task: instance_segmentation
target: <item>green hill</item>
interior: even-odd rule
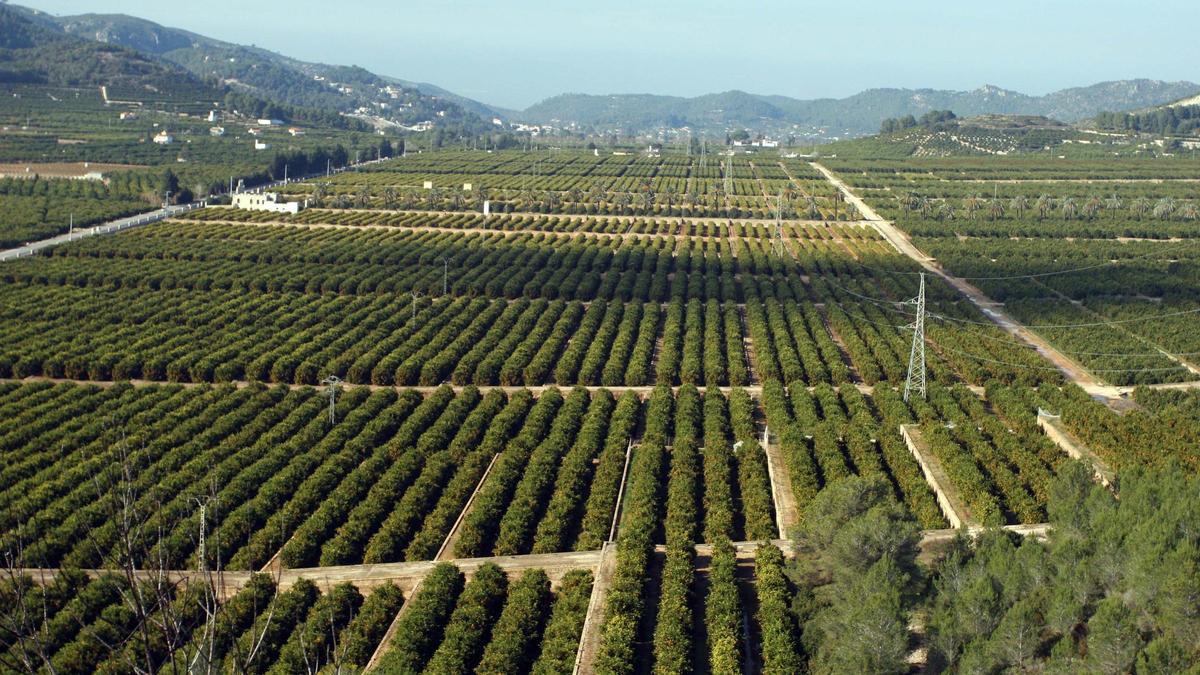
[[[0,84],[40,84],[62,86],[98,86],[141,91],[166,97],[207,90],[207,99],[215,92],[197,78],[181,68],[122,46],[92,42],[59,32],[7,6],[0,6]]]
[[[122,14],[88,14],[58,17],[25,10],[65,33],[108,45],[119,45],[182,67],[196,77],[218,82],[235,90],[286,104],[358,116],[377,124],[390,123],[411,126],[424,122],[448,128],[484,129],[490,126],[484,119],[501,113],[482,104],[435,87],[378,75],[358,66],[342,66],[305,62],[257,47],[234,44]]]

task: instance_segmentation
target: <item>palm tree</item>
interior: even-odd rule
[[[1101,208],[1102,202],[1098,196],[1092,196],[1084,205],[1083,209],[1085,216],[1089,219],[1093,219]]]
[[[1073,219],[1077,214],[1078,208],[1073,197],[1065,197],[1062,201],[1060,207],[1063,217],[1067,219]]]
[[[1150,211],[1150,203],[1145,197],[1138,197],[1130,205],[1131,210],[1140,221],[1146,213]]]
[[[1170,217],[1175,212],[1175,205],[1174,200],[1170,197],[1164,197],[1159,199],[1154,208],[1153,213],[1156,218],[1165,219]]]
[[[811,195],[807,197],[807,217],[811,220],[816,220],[820,219],[820,210],[817,204],[816,198]]]
[[[1035,204],[1035,209],[1038,213],[1039,220],[1044,219],[1054,207],[1053,199],[1049,195],[1043,194],[1037,200]]]
[[[937,211],[938,217],[943,220],[950,221],[954,220],[956,215],[953,205],[948,201],[944,201],[939,204]]]
[[[963,200],[963,208],[968,218],[973,221],[978,211],[982,207],[982,202],[978,195],[973,194]]]
[[[395,204],[397,196],[397,192],[395,188],[391,186],[389,186],[384,189],[383,196],[385,205],[389,208]]]
[[[988,209],[992,222],[995,222],[998,218],[1002,218],[1004,215],[1004,207],[1002,201],[999,199],[992,199]]]
[[[917,202],[918,209],[922,217],[927,219],[930,215],[932,211],[932,203],[928,198],[922,195],[918,199],[918,204]]]
[[[1115,218],[1116,212],[1122,207],[1122,203],[1115,192],[1109,199],[1105,201],[1105,209],[1109,211],[1110,215],[1110,220]]]
[[[1180,207],[1178,212],[1181,217],[1188,220],[1196,220],[1199,215],[1200,217],[1200,210],[1195,203],[1191,201],[1187,201]]]
[[[357,195],[356,202],[360,208],[364,208],[370,204],[371,194],[369,186],[364,185],[359,188]]]
[[[521,201],[523,210],[530,210],[532,204],[535,200],[534,192],[530,188],[526,187],[521,190],[519,194],[520,201]]]
[[[1023,218],[1025,212],[1029,207],[1029,200],[1025,195],[1019,194],[1010,200],[1010,208],[1017,214],[1018,218]]]

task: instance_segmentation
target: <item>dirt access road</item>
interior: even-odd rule
[[[1059,351],[1038,335],[1007,315],[1000,304],[992,300],[976,287],[944,270],[937,261],[916,248],[909,237],[891,222],[883,218],[859,197],[852,192],[845,182],[828,169],[816,162],[810,162],[811,166],[824,175],[881,235],[899,252],[914,260],[929,272],[943,279],[962,294],[982,311],[985,316],[1009,333],[1032,347],[1053,364],[1069,379],[1093,395],[1112,397],[1120,395],[1119,389],[1105,384],[1089,372],[1080,364]]]

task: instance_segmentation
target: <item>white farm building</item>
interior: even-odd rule
[[[232,195],[232,207],[241,209],[294,214],[299,212],[306,204],[296,201],[287,201],[281,198],[278,193],[267,193],[243,192]]]

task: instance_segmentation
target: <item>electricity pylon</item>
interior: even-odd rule
[[[336,423],[335,414],[335,407],[336,397],[342,380],[335,375],[331,375],[321,381],[321,383],[327,385],[326,393],[329,398],[329,415],[331,427]]]
[[[925,351],[925,311],[926,307],[925,292],[925,276],[923,271],[920,275],[919,293],[917,297],[904,303],[916,305],[916,320],[909,326],[914,332],[903,399],[908,402],[912,393],[919,395],[922,399],[926,399],[926,374]]]
[[[727,199],[729,199],[733,192],[733,153],[731,150],[727,161],[723,183],[724,191]]]
[[[777,198],[776,205],[776,219],[772,235],[772,242],[774,251],[777,256],[781,258],[785,256],[786,249],[783,232],[783,194],[781,190]]]

